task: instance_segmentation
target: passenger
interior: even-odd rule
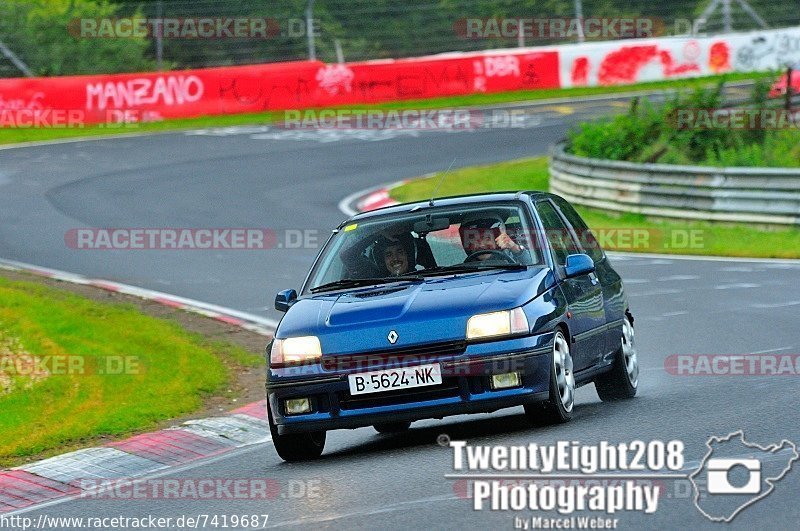
[[[383,267],[389,276],[399,276],[415,269],[414,258],[414,241],[410,234],[405,233],[393,236],[384,236],[379,239],[374,248],[373,255],[377,264]]]
[[[414,240],[410,233],[404,233],[393,235],[382,232],[358,241],[349,248],[341,252],[341,257],[347,269],[347,278],[364,278],[394,276],[401,275],[415,269],[416,257]],[[369,249],[368,256],[363,253]]]

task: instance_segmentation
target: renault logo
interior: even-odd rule
[[[387,338],[390,343],[391,344],[395,344],[397,341],[399,336],[398,335],[396,331],[393,330],[388,334]]]

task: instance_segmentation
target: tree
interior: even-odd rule
[[[80,19],[114,18],[118,16],[118,6],[104,0],[11,0],[0,3],[0,38],[28,65],[35,75],[44,76],[145,71],[154,69],[154,62],[144,56],[150,42],[145,38],[88,38],[80,36]]]

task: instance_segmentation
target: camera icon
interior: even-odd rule
[[[707,492],[710,494],[759,494],[761,490],[761,462],[757,459],[735,458],[728,459],[718,458],[716,459],[709,459],[707,463]],[[749,477],[746,483],[741,486],[736,486],[732,484],[729,476],[730,471],[738,466],[744,466],[749,472]]]

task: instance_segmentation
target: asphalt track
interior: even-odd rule
[[[324,458],[314,463],[284,465],[268,443],[170,472],[175,478],[268,478],[279,482],[282,494],[273,500],[74,500],[29,511],[26,516],[156,516],[270,514],[268,527],[383,528],[511,528],[514,516],[531,517],[531,512],[475,512],[458,483],[444,478],[452,472],[452,451],[435,443],[440,433],[475,444],[548,444],[567,439],[587,443],[681,439],[686,444],[687,471],[705,456],[707,437],[743,430],[749,441],[765,445],[787,439],[800,443],[798,376],[675,376],[664,371],[665,359],[672,354],[794,354],[800,350],[800,265],[795,263],[665,259],[657,257],[616,257],[613,261],[624,278],[635,315],[642,371],[639,398],[622,403],[602,404],[591,386],[580,389],[573,423],[535,430],[527,425],[519,408],[485,415],[416,423],[408,435],[382,437],[369,429],[330,433]],[[353,191],[446,168],[455,157],[456,168],[541,154],[575,122],[624,106],[622,101],[533,106],[526,128],[404,134],[361,133],[348,135],[287,132],[266,128],[180,133],[0,150],[0,257],[123,282],[272,317],[271,301],[277,289],[299,286],[317,248],[275,249],[264,251],[139,251],[75,250],[65,245],[65,232],[82,227],[255,227],[275,230],[282,244],[283,230],[308,230],[322,238],[345,217],[336,205]],[[737,529],[795,529],[800,518],[800,473],[793,469],[767,498],[746,509],[728,526]],[[667,492],[654,515],[618,514],[620,528],[720,528],[703,517],[681,487],[667,481]],[[298,480],[318,482],[315,496],[294,497]]]

